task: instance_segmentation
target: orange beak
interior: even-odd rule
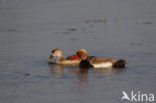
[[[76,55],[71,59],[74,60],[78,59],[78,56]]]
[[[48,61],[50,61],[53,57],[51,54],[50,57],[49,56]]]

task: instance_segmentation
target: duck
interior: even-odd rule
[[[85,67],[90,68],[124,68],[126,63],[127,63],[125,60],[112,58],[104,57],[100,57],[88,56],[88,54],[86,50],[85,49],[81,49],[77,51],[74,58],[72,59],[75,59],[78,55],[78,59],[79,57],[81,61],[80,60],[79,66],[82,68],[87,68]]]
[[[69,65],[79,65],[80,61],[80,60],[77,55],[71,55],[65,58],[64,59],[63,51],[61,49],[57,48],[53,49],[51,53],[49,58],[48,59],[49,62],[51,62],[49,61],[55,57],[57,57],[56,62],[56,64]]]

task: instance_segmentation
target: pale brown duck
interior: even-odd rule
[[[57,57],[56,64],[70,65],[78,65],[80,62],[80,58],[79,60],[77,55],[72,55],[65,58],[64,57],[62,50],[58,49],[60,48],[56,48],[54,49],[53,49],[51,53],[49,59],[48,57],[48,61],[49,61],[55,57]]]

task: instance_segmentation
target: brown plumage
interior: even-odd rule
[[[77,55],[73,55],[66,57],[66,60],[73,60],[73,58]]]
[[[80,61],[79,59],[73,60],[73,57],[76,55],[67,56],[69,57],[65,58],[64,57],[62,50],[58,49],[60,48],[56,48],[53,50],[52,51],[48,60],[49,62],[52,58],[53,60],[53,57],[57,57],[56,64],[70,65],[77,65],[81,62]]]
[[[116,59],[103,57],[104,58],[100,57],[102,58],[96,58],[92,60],[92,62],[93,64],[106,62],[110,62],[115,63],[117,60]]]
[[[98,58],[94,57],[89,57],[87,51],[85,49],[82,49],[78,50],[76,54],[81,60],[80,65],[79,63],[80,67],[84,67],[84,66],[88,67],[99,68],[107,68],[111,67],[116,68],[125,67],[126,61],[124,60],[111,58],[101,57],[96,57]]]

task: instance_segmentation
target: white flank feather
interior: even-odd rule
[[[113,64],[110,62],[104,62],[102,63],[92,64],[94,68],[103,68],[112,67]]]

